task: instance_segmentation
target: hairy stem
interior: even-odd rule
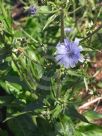
[[[64,42],[64,12],[62,8],[61,11],[61,42]]]

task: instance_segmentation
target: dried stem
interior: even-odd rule
[[[84,104],[78,108],[79,112],[81,110],[83,110],[87,108],[91,105],[100,100],[102,100],[102,97],[99,97],[91,101]]]

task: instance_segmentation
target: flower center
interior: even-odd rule
[[[69,56],[67,57],[73,57],[75,55],[73,51],[68,51],[67,55]]]

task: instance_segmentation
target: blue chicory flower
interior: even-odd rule
[[[78,61],[83,62],[84,60],[83,56],[80,52],[83,50],[81,46],[77,46],[79,45],[79,41],[80,41],[77,37],[74,42],[70,42],[68,39],[64,39],[64,43],[58,43],[56,49],[57,49],[56,52],[56,56],[55,58],[58,63],[58,64],[62,65],[66,68],[71,68],[75,67],[78,62]]]
[[[30,6],[30,8],[28,10],[30,15],[34,15],[35,14],[37,9],[36,8],[35,6]]]
[[[73,31],[73,29],[68,27],[65,27],[64,30],[65,33],[69,33]]]

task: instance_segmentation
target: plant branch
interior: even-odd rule
[[[87,102],[78,108],[78,112],[79,111],[83,110],[87,108],[91,105],[92,105],[97,102],[97,101],[102,100],[102,97],[99,97],[91,101]]]
[[[62,8],[61,11],[61,42],[64,42],[64,12]]]
[[[81,40],[82,43],[84,41],[91,37],[96,33],[102,28],[102,23],[96,30],[91,33],[89,33],[86,37]]]

